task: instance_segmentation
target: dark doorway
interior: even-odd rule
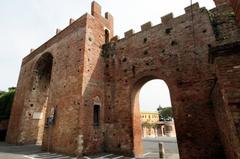
[[[100,125],[100,106],[98,105],[94,105],[93,116],[93,123],[94,121],[93,125],[97,127]]]

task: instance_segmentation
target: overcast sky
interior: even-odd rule
[[[90,13],[91,4],[92,0],[1,0],[0,3],[0,90],[5,90],[9,87],[16,86],[21,64],[21,59],[28,54],[29,54],[30,48],[36,48],[38,47],[50,38],[55,35],[56,28],[64,29],[67,26],[70,18],[76,19],[87,12]],[[140,30],[140,26],[146,22],[151,21],[155,25],[160,23],[160,17],[171,12],[176,16],[180,15],[184,13],[184,7],[190,5],[190,0],[97,0],[98,3],[102,5],[102,9],[103,13],[109,11],[114,17],[115,23],[115,35],[122,37],[125,32],[131,29],[138,31]],[[210,9],[214,7],[214,4],[212,0],[193,0],[193,2],[199,2],[201,7],[205,6],[206,8]],[[154,89],[146,89],[145,91],[154,92]],[[147,100],[150,105],[156,105],[156,103],[151,104],[151,101]]]
[[[156,111],[160,104],[161,106],[162,107],[167,107],[172,106],[168,87],[166,83],[163,80],[157,79],[153,80],[152,80],[143,85],[140,91],[139,99],[140,105],[140,110],[143,111]]]

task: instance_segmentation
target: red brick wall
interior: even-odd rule
[[[232,6],[236,16],[236,18],[239,24],[240,24],[240,0],[230,0]]]
[[[226,155],[231,159],[235,159],[240,158],[240,149],[239,151],[240,143],[239,139],[240,137],[240,79],[240,53],[239,55],[240,44],[237,42],[232,43],[220,46],[216,48],[212,49],[210,55],[212,56],[214,65],[215,65],[217,81],[216,86],[213,93],[213,101],[215,110],[215,114],[220,130],[222,140],[224,144]],[[227,122],[229,124],[222,124]]]
[[[34,144],[39,139],[39,135],[43,135],[43,149],[68,154],[77,154],[103,152],[104,124],[104,83],[104,62],[101,56],[101,50],[102,46],[105,42],[105,29],[109,30],[111,39],[113,32],[113,17],[107,12],[103,18],[101,15],[101,7],[94,1],[92,8],[93,15],[85,14],[66,28],[23,59],[17,89],[10,120],[9,129],[6,142],[18,144]],[[44,53],[50,53],[53,57],[53,64],[50,84],[48,92],[44,93],[34,86],[37,81],[35,79],[36,65]],[[36,120],[32,118],[34,112],[41,112],[49,118],[51,108],[56,108],[56,116],[55,125],[40,131],[39,128],[44,128],[44,121]],[[93,109],[94,101],[101,105],[100,125],[97,129],[93,128]],[[47,102],[45,108],[46,114],[42,108],[42,99]]]
[[[141,26],[141,31],[135,34],[132,30],[126,32],[123,39],[112,38],[112,42],[105,45],[105,29],[110,30],[110,39],[113,35],[113,17],[108,13],[102,18],[101,13],[101,7],[94,2],[92,8],[92,15],[86,14],[84,15],[23,59],[22,65],[10,120],[7,142],[27,144],[35,142],[38,123],[31,119],[33,111],[39,111],[39,99],[48,97],[46,116],[50,115],[51,108],[56,107],[56,121],[54,126],[44,129],[43,144],[43,149],[70,154],[82,155],[105,151],[130,155],[140,156],[142,152],[141,141],[141,130],[138,94],[142,85],[152,79],[163,79],[169,86],[175,119],[180,157],[186,159],[215,159],[224,158],[223,144],[227,153],[231,143],[225,139],[232,133],[225,131],[221,134],[221,126],[222,118],[215,118],[216,109],[212,106],[211,97],[215,79],[215,71],[213,65],[208,63],[208,54],[209,48],[218,44],[233,42],[239,39],[239,31],[233,18],[228,18],[232,8],[224,5],[210,11],[203,8],[199,8],[198,4],[185,8],[185,14],[173,19],[172,13],[162,17],[162,23],[152,27],[150,22]],[[53,63],[51,80],[48,94],[38,93],[33,90],[35,66],[40,57],[47,52],[53,55]],[[100,105],[100,126],[94,128],[93,121],[93,104]],[[235,59],[228,59],[229,64]],[[194,11],[191,16],[191,7]],[[216,31],[221,35],[218,37]],[[231,79],[232,76],[225,76]]]
[[[79,83],[82,80],[80,75],[82,72],[82,64],[81,60],[83,59],[84,44],[86,27],[87,15],[84,15],[68,27],[59,33],[37,49],[26,57],[23,60],[15,98],[11,114],[7,138],[7,142],[22,144],[33,144],[37,141],[39,133],[43,133],[43,132],[39,132],[39,127],[43,127],[45,125],[39,125],[40,120],[34,120],[33,117],[34,112],[40,112],[44,110],[39,110],[40,105],[39,104],[42,98],[46,98],[46,94],[48,96],[46,117],[49,117],[51,108],[57,107],[56,122],[54,127],[44,129],[43,144],[43,148],[49,150],[65,153],[74,153],[77,147],[76,140],[78,136],[78,115],[79,111],[78,107],[81,102],[81,98],[80,94],[82,89]],[[48,94],[39,93],[38,88],[34,87],[35,72],[36,64],[40,57],[47,52],[52,54],[53,58],[53,62],[50,86]]]
[[[190,7],[186,8],[186,14],[173,19],[172,15],[170,14],[162,18],[162,24],[152,27],[150,23],[142,24],[142,31],[134,34],[131,30],[125,33],[125,37],[108,46],[105,56],[107,61],[106,68],[106,103],[105,118],[107,134],[106,141],[107,149],[113,152],[120,152],[128,154],[134,153],[137,156],[141,155],[141,129],[139,107],[138,100],[139,102],[138,94],[141,86],[151,79],[163,79],[169,87],[175,120],[180,157],[186,159],[218,159],[224,156],[223,151],[219,137],[217,124],[214,117],[213,107],[209,104],[210,98],[209,94],[213,83],[213,71],[212,66],[208,64],[208,47],[215,44],[215,38],[209,18],[207,10],[200,9],[196,3],[193,7],[194,11],[195,49],[193,45],[192,24],[190,11]]]
[[[104,60],[102,57],[102,46],[105,42],[105,29],[109,30],[110,34],[109,38],[111,38],[113,34],[113,20],[112,16],[108,13],[106,13],[106,17],[102,17],[101,12],[101,7],[97,3],[93,3],[92,9],[92,15],[89,15],[87,19],[86,32],[86,38],[84,56],[83,76],[82,89],[83,105],[82,110],[80,116],[81,117],[80,124],[82,128],[83,140],[83,153],[88,154],[99,153],[104,151],[104,147],[105,127],[104,121],[105,111],[104,113],[105,108],[104,99],[105,99],[104,82],[105,79],[104,74],[104,69],[105,67]],[[99,126],[93,126],[93,109],[95,104],[100,106],[100,122]]]
[[[240,24],[240,0],[214,0],[214,1],[216,5],[217,6],[222,5],[228,3],[230,3],[233,9],[236,16],[236,20],[238,21],[238,24]]]

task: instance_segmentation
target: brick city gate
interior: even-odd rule
[[[113,36],[113,17],[107,12],[103,18],[101,14],[101,8],[97,3],[93,2],[91,15],[85,14],[76,21],[70,20],[70,25],[62,31],[58,30],[56,35],[40,47],[24,58],[19,79],[8,132],[7,141],[13,143],[29,144],[43,141],[43,149],[69,154],[82,155],[103,152],[103,151],[130,155],[141,156],[142,152],[141,139],[140,114],[138,104],[139,90],[143,84],[152,79],[163,79],[169,87],[175,120],[180,157],[184,159],[218,159],[227,157],[233,159],[239,158],[239,102],[240,97],[239,86],[239,71],[240,65],[238,49],[239,29],[236,23],[232,8],[226,1],[219,1],[216,8],[209,11],[204,8],[200,8],[197,3],[184,9],[186,14],[173,18],[172,13],[161,18],[162,23],[153,27],[150,22],[141,25],[141,31],[136,33],[132,30],[125,33],[125,37],[121,39]],[[55,120],[54,125],[48,122],[53,116]],[[42,71],[47,69],[52,71]]]

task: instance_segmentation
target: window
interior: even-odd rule
[[[99,126],[100,124],[100,106],[98,105],[94,105],[93,116],[93,120],[94,124],[93,122],[94,126]]]
[[[105,43],[108,43],[109,41],[109,32],[106,28],[105,30]]]

